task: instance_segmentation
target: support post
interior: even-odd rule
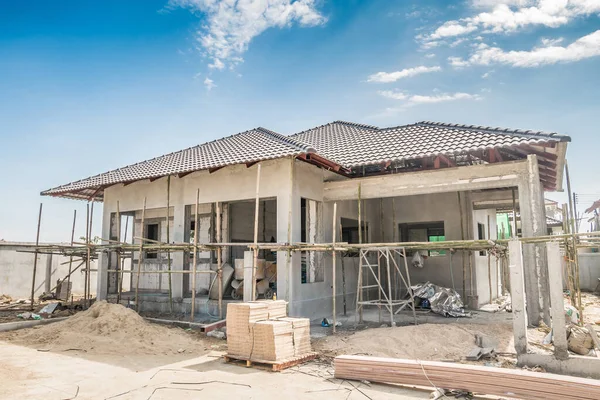
[[[259,163],[257,167],[256,189],[255,206],[254,231],[254,245],[256,246],[258,242],[258,230],[259,208],[260,181],[261,169],[261,164]],[[258,261],[258,248],[254,246],[253,253],[252,283],[251,281],[252,289],[251,298],[253,301],[256,300],[256,273]]]
[[[565,328],[564,302],[563,297],[561,257],[559,243],[555,242],[547,242],[548,266],[548,271],[550,295],[552,324],[552,332],[554,347],[554,353],[556,358],[560,360],[564,360],[568,358],[568,354],[567,337]]]
[[[222,311],[223,286],[222,267],[222,247],[219,246],[217,249],[217,273],[218,295],[218,299],[219,319],[222,319],[223,314]],[[221,235],[221,207],[220,202],[216,202],[216,213],[217,243],[221,243],[222,240]]]
[[[116,273],[117,281],[117,304],[120,303],[120,294],[121,290],[120,289],[122,285],[121,279],[123,274],[120,274],[120,269],[122,268],[121,261],[121,253],[120,248],[116,248],[116,257],[117,259],[116,264],[116,268],[118,272]],[[117,202],[116,218],[117,220],[117,241],[119,245],[121,245],[121,220],[119,200]]]
[[[333,210],[333,219],[332,254],[332,304],[333,326],[333,333],[336,333],[336,297],[337,293],[336,288],[336,251],[335,249],[337,232],[337,203],[334,203]]]
[[[491,305],[493,298],[492,282],[491,269],[491,253],[488,249],[487,253],[488,273],[489,298],[489,302]],[[491,234],[490,217],[491,216],[487,215],[487,236],[488,240],[491,240]]]
[[[362,255],[359,255],[358,287],[357,296],[357,312],[359,315],[359,323],[363,323],[363,317],[362,306],[359,307],[359,301],[363,301],[362,278],[363,278],[362,259]],[[359,244],[362,244],[362,218],[361,205],[362,201],[361,196],[361,185],[359,182],[358,187],[358,236]]]
[[[37,248],[39,245],[39,241],[41,221],[42,211],[43,205],[44,204],[40,203],[38,218],[37,230],[36,237],[36,250],[34,254],[33,274],[32,279],[32,283],[31,296],[30,300],[31,302],[30,307],[32,311],[34,310],[35,294],[35,288],[37,268],[38,257],[38,253]]]
[[[580,314],[580,320],[583,321],[583,308],[581,302],[580,280],[579,273],[579,261],[577,247],[576,248],[577,240],[575,234],[578,233],[577,217],[575,211],[574,196],[571,189],[571,183],[568,162],[569,161],[565,160],[565,171],[569,200],[571,223],[574,269],[574,281],[576,296],[576,305]]]
[[[87,273],[86,274],[87,296],[85,303],[86,307],[89,307],[91,300],[91,284],[90,286],[91,280],[91,252],[92,232],[93,222],[94,204],[94,200],[92,200],[91,204],[89,224],[89,228],[88,232],[89,232],[87,244],[87,260],[86,269]]]
[[[67,296],[65,299],[66,302],[68,300],[70,296],[70,292],[69,288],[71,284],[70,279],[70,278],[72,271],[73,256],[72,254],[69,258],[69,272],[67,278]],[[76,210],[74,210],[73,224],[72,225],[71,240],[70,244],[72,248],[73,247],[75,227],[76,223]]]
[[[512,306],[514,343],[515,349],[518,355],[527,354],[527,314],[525,308],[525,286],[523,266],[522,243],[516,239],[509,240],[510,274],[510,282]]]
[[[171,178],[170,174],[167,178],[167,204],[166,208],[167,212],[166,219],[166,241],[167,245],[170,245],[170,192],[170,182]],[[172,285],[171,262],[171,255],[170,250],[171,249],[167,248],[167,264],[168,276],[169,298],[170,312],[173,313],[173,300]]]
[[[144,240],[143,239],[145,231],[144,227],[145,219],[146,201],[146,197],[144,197],[141,222],[141,234],[138,259],[136,284],[135,293],[136,311],[139,312],[140,301],[139,296],[139,288],[141,267],[143,260],[144,256],[143,249]]]
[[[195,206],[194,233],[192,265],[191,300],[191,312],[190,319],[193,323],[195,315],[196,286],[197,265],[198,241],[198,219],[199,197],[199,189],[197,189]]]
[[[124,257],[121,261],[121,265],[119,266],[120,274],[120,284],[118,288],[118,299],[117,303],[121,303],[120,302],[122,295],[123,284],[124,274],[124,264],[125,260]],[[127,239],[128,225],[129,218],[127,215],[126,219],[125,230],[124,232],[123,243],[127,243]],[[131,274],[130,276],[130,291],[131,289]],[[133,256],[131,259],[133,260]]]
[[[515,238],[518,236],[517,227],[517,218],[516,193],[514,187],[512,190],[512,201],[513,209],[512,207],[513,221],[513,231],[511,237]]]
[[[466,258],[467,252],[463,251],[462,254],[462,289],[463,301],[467,302],[466,285],[467,276],[466,265]],[[461,198],[461,193],[457,191],[458,199],[458,203],[460,220],[461,234],[461,240],[465,240],[465,231],[463,214],[463,210]]]
[[[89,201],[86,206],[86,234],[85,238],[86,248],[85,269],[84,282],[84,299],[83,305],[85,309],[87,304],[88,292],[88,286],[87,284],[89,272],[88,268],[89,258],[88,256],[90,252],[89,249],[89,240],[90,234],[89,230],[90,226],[90,206]]]

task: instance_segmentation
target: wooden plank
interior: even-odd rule
[[[555,400],[568,398],[573,399],[589,400],[600,398],[600,382],[596,380],[518,370],[514,370],[458,364],[359,356],[337,356],[334,361],[336,378],[341,379],[366,380],[376,382],[428,386],[466,390],[472,392],[526,399]]]
[[[274,361],[247,358],[228,354],[223,357],[226,363],[237,363],[242,362],[248,367],[266,368],[276,372],[295,366],[299,365],[314,359],[319,355],[315,351],[304,355],[287,359],[286,360]]]

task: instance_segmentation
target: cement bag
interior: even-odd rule
[[[587,355],[593,347],[593,342],[592,338],[587,329],[576,326],[570,326],[567,330],[571,332],[568,337],[568,350],[581,355]]]
[[[424,261],[423,256],[419,253],[421,252],[416,251],[412,258],[412,266],[418,268],[423,268],[424,266]]]

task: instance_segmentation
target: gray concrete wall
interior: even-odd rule
[[[15,244],[14,246],[0,246],[0,294],[10,295],[13,299],[22,298],[29,298],[31,294],[32,274],[35,254],[22,252],[18,250],[31,250],[29,242],[28,246]],[[60,265],[69,261],[69,257],[54,255],[38,254],[35,291],[36,297],[53,288],[56,284],[57,280],[62,279],[68,274],[69,264]],[[84,294],[84,277],[83,266],[71,275],[72,289],[73,294]],[[94,293],[96,286],[96,272],[91,272],[91,289]],[[97,269],[95,260],[91,265],[92,270]],[[78,266],[79,262],[73,262],[73,269]]]

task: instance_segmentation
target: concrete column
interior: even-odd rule
[[[185,234],[185,206],[182,201],[176,201],[178,202],[173,204],[173,227],[170,233],[170,240],[178,244],[184,242]],[[174,298],[184,298],[183,274],[172,274],[172,294]],[[173,271],[184,270],[184,253],[180,251],[171,253],[172,261],[171,267]]]
[[[549,321],[549,296],[547,290],[547,258],[544,244],[524,244],[523,249],[524,270],[526,291],[528,295],[527,312],[530,323],[536,327],[542,319]],[[529,155],[527,161],[527,171],[518,185],[522,235],[525,238],[546,235],[545,209],[543,200],[543,192],[540,182],[539,170],[536,155]]]
[[[526,297],[523,261],[522,245],[518,240],[514,239],[509,242],[509,247],[510,267],[509,265],[512,308],[514,343],[517,354],[527,354],[527,314],[525,311],[525,301]],[[528,301],[531,297],[527,296]]]
[[[291,159],[286,169],[282,169],[281,173],[289,177],[286,183],[288,184],[282,186],[280,193],[277,197],[277,243],[300,242],[300,198],[297,194],[295,183],[295,160]],[[277,253],[277,293],[278,299],[286,299],[290,304],[290,310],[294,298],[293,293],[293,283],[295,279],[296,266],[299,259],[299,253],[289,253],[286,251],[281,251]],[[288,237],[288,228],[290,229],[289,233],[291,237]]]
[[[45,292],[49,294],[52,287],[52,254],[47,254],[46,257],[46,263]]]
[[[567,338],[565,326],[564,304],[562,282],[562,270],[560,249],[558,242],[546,243],[547,248],[548,264],[548,277],[551,305],[551,315],[552,319],[551,326],[553,331],[554,353],[557,359],[565,360],[569,357],[568,353]]]

